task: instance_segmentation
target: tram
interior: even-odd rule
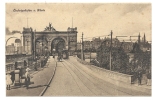
[[[58,55],[57,59],[58,61],[62,61],[62,59],[68,59],[69,57],[69,55],[68,50],[60,50],[62,51],[58,51]]]
[[[64,50],[62,51],[63,59],[68,59],[69,57],[69,55],[68,50]]]

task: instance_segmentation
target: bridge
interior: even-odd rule
[[[44,67],[37,71],[32,72],[33,78],[32,77],[31,81],[35,82],[29,86],[29,89],[25,89],[27,88],[23,86],[21,87],[11,86],[12,89],[6,91],[6,96],[151,96],[151,86],[142,85],[138,86],[137,84],[133,84],[126,82],[122,82],[118,80],[115,80],[108,76],[106,76],[100,73],[101,69],[93,69],[96,67],[87,64],[81,63],[77,58],[72,56],[71,55],[69,59],[64,59],[60,62],[57,62],[56,58],[54,58],[51,56],[48,60],[47,64]],[[90,68],[90,66],[92,67],[94,68]]]
[[[145,80],[142,82],[143,84],[139,86],[133,82],[133,78],[132,75],[128,75],[120,73],[115,72],[94,66],[73,56],[77,48],[77,28],[68,28],[67,31],[56,31],[50,23],[48,28],[47,26],[44,31],[37,31],[30,28],[23,28],[22,37],[19,43],[20,46],[22,46],[22,50],[15,50],[25,54],[16,56],[21,60],[22,56],[26,57],[33,56],[30,62],[35,61],[38,57],[44,58],[44,57],[48,58],[49,55],[58,54],[58,57],[63,51],[67,51],[62,55],[66,54],[66,58],[68,58],[68,54],[70,59],[64,59],[61,61],[57,62],[57,55],[55,58],[51,56],[45,66],[41,63],[42,66],[36,71],[32,71],[31,73],[33,76],[32,80],[35,84],[31,84],[28,90],[23,86],[21,87],[11,85],[12,88],[9,92],[7,89],[6,94],[8,96],[151,96],[151,86],[146,86]],[[7,58],[13,58],[18,60],[15,55],[7,55],[6,59]],[[12,45],[9,49],[14,48]],[[10,38],[6,41],[6,43]],[[9,59],[9,61],[13,61],[11,60]],[[10,37],[15,38],[17,37]]]

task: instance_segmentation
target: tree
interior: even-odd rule
[[[149,71],[151,68],[151,51],[147,51],[143,52],[140,48],[140,45],[137,43],[136,42],[133,46],[133,49],[131,53],[135,54],[134,55],[134,59],[131,61],[130,65],[132,74],[133,73],[137,73],[135,72],[139,71],[138,68],[138,66],[141,67],[141,71],[144,73],[146,73],[148,69]]]
[[[122,48],[118,47],[112,47],[112,70],[123,73],[126,73],[126,71],[128,67],[128,65],[129,59],[127,55]],[[101,45],[97,50],[97,60],[99,61],[100,65],[100,67],[108,69],[110,69],[110,47],[105,45]]]
[[[141,67],[143,72],[145,73],[146,70],[150,69],[151,63],[151,51],[147,51],[143,52],[140,48],[140,45],[136,43],[135,42],[135,46],[136,46],[134,51],[133,51],[135,56],[134,57],[134,61],[137,61],[135,66],[135,70],[139,65]]]

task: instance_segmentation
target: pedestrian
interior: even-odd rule
[[[55,58],[55,53],[53,53],[53,58]]]
[[[12,83],[14,86],[15,81],[14,83],[15,79],[15,74],[13,70],[10,74],[11,76]]]
[[[57,61],[59,61],[59,55],[57,58]]]
[[[61,52],[60,59],[62,61],[63,56]]]
[[[18,70],[17,66],[18,68],[18,63],[16,61],[15,63],[14,67],[15,65],[15,70]]]
[[[25,80],[26,88],[28,89],[30,82],[30,75],[29,71],[31,70],[27,65],[25,76]]]
[[[33,65],[36,72],[37,70],[37,62],[35,62],[37,61],[33,62]]]
[[[151,72],[149,71],[147,75],[147,85],[150,86],[151,84]]]
[[[23,75],[21,66],[18,66],[19,74],[19,78],[21,83],[22,81],[22,75]],[[20,83],[20,85],[21,85],[21,84]]]
[[[10,85],[12,84],[11,76],[10,73],[12,72],[8,71],[6,74],[6,80],[7,90],[10,90],[11,89]]]
[[[24,61],[24,67],[28,66],[27,65],[27,63],[25,59]]]
[[[138,77],[137,75],[138,79],[138,85],[141,85],[142,76],[142,72],[140,70],[138,73]]]

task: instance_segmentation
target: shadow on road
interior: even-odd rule
[[[29,89],[37,88],[46,86],[51,87],[48,85],[36,85],[38,86],[33,86],[31,87],[30,85]]]
[[[51,87],[48,85],[38,85],[36,86],[29,86],[28,90],[29,89],[30,89],[42,87],[46,86]],[[24,85],[22,86],[14,86],[10,89],[14,89],[23,88],[27,87]]]

